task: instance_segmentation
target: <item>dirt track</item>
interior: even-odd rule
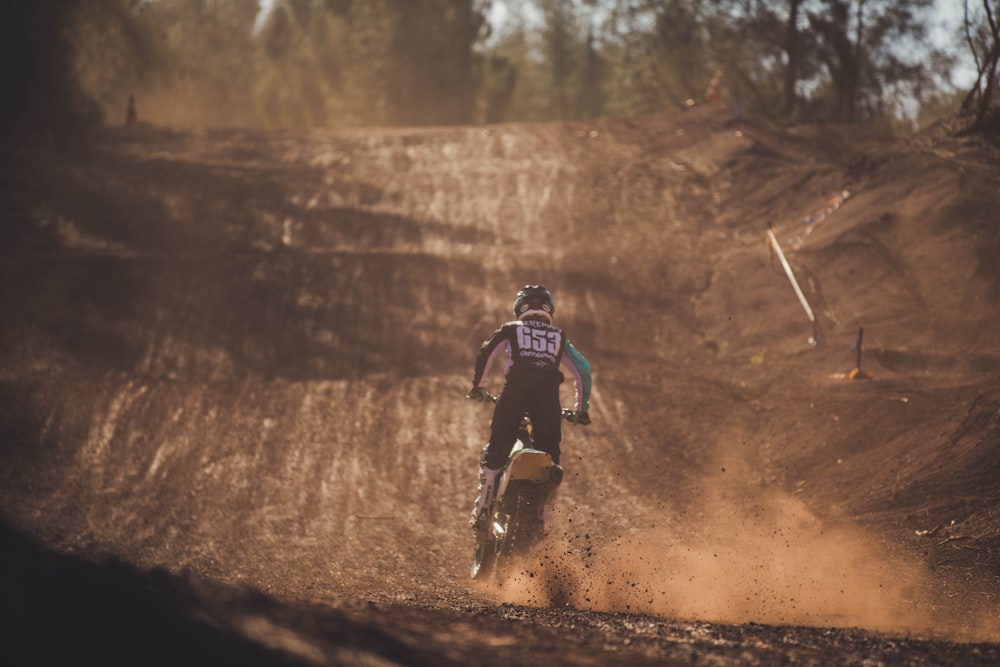
[[[846,130],[735,125],[721,110],[697,109],[627,121],[313,133],[115,129],[90,154],[67,161],[34,154],[5,183],[0,336],[0,503],[7,522],[61,555],[42,558],[11,532],[4,611],[13,659],[32,664],[65,650],[35,639],[54,636],[112,662],[131,662],[150,643],[94,640],[123,618],[165,651],[162,663],[191,658],[300,664],[493,664],[853,664],[995,664],[1000,658],[1000,338],[999,161],[995,149],[940,129],[893,144],[853,136]],[[542,282],[556,294],[558,320],[594,366],[593,426],[564,431],[566,473],[544,549],[502,588],[470,584],[468,517],[489,410],[463,400],[476,347],[505,317],[517,287]],[[818,321],[821,344],[765,240],[772,224]],[[860,326],[869,381],[847,379]],[[74,606],[107,579],[99,611]],[[110,557],[137,569],[86,565]],[[845,189],[850,195],[824,217],[823,210]]]

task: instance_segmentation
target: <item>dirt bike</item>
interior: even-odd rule
[[[545,452],[534,448],[530,417],[523,415],[517,439],[506,464],[498,477],[497,490],[489,511],[486,529],[477,533],[472,566],[470,574],[473,579],[478,579],[492,567],[498,584],[502,584],[513,562],[517,557],[525,555],[543,534],[543,513],[547,502],[562,481],[563,469]],[[561,411],[563,419],[571,420],[575,413],[567,408]],[[488,400],[496,402],[496,397],[489,395]]]

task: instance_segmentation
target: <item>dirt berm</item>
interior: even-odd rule
[[[294,132],[113,127],[87,152],[8,155],[0,192],[3,220],[0,264],[0,488],[2,513],[0,661],[9,664],[579,665],[998,664],[1000,650],[1000,150],[950,120],[905,140],[885,141],[846,127],[775,127],[732,119],[723,109],[697,108],[626,120],[475,127]],[[471,535],[467,523],[490,409],[465,400],[477,345],[508,316],[517,288],[542,283],[555,295],[557,320],[594,367],[593,425],[564,429],[565,474],[543,544],[502,587],[470,582]],[[766,234],[771,227],[802,293],[801,302]]]

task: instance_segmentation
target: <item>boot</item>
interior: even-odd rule
[[[473,529],[477,531],[485,529],[488,519],[488,513],[496,492],[497,479],[501,469],[493,469],[489,468],[484,465],[480,471],[480,478],[479,491],[470,522]]]

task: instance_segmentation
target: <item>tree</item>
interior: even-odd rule
[[[475,74],[477,63],[473,47],[484,34],[486,5],[469,0],[387,0],[383,6],[389,17],[390,50],[388,98],[394,122],[405,124],[467,123],[472,121],[475,110],[476,79]]]
[[[784,109],[786,117],[791,117],[796,113],[797,105],[796,86],[799,78],[801,55],[800,45],[801,41],[798,25],[802,0],[789,0],[788,13],[785,31],[785,51],[787,56],[784,81]]]
[[[976,115],[975,128],[985,129],[995,111],[994,107],[1000,64],[1000,24],[998,24],[998,9],[991,8],[989,0],[982,0],[982,14],[977,17],[970,9],[968,0],[964,1],[965,16],[964,28],[968,45],[975,61],[977,72],[977,78],[962,106],[964,111],[975,110]]]
[[[551,81],[551,117],[565,119],[575,116],[572,91],[575,83],[574,78],[581,53],[577,18],[572,0],[539,0],[544,22],[542,31],[546,60],[549,66]]]
[[[507,0],[506,5],[509,9],[507,21],[494,31],[488,44],[481,45],[480,57],[485,66],[481,69],[480,108],[478,118],[487,122],[544,120],[553,118],[556,107],[553,96],[553,75],[544,35],[544,23],[536,21],[540,14],[532,9],[535,5],[527,0]]]
[[[494,32],[488,22],[492,0],[276,0],[262,25],[256,0],[39,0],[0,14],[0,18],[27,15],[61,26],[53,35],[72,34],[53,50],[72,66],[68,72],[49,71],[37,81],[63,76],[62,91],[77,87],[78,100],[95,99],[112,118],[122,115],[129,93],[136,91],[143,117],[154,122],[301,127],[371,124],[459,124],[480,121],[568,119],[601,115],[636,115],[702,98],[715,72],[724,71],[719,97],[731,104],[736,96],[746,112],[776,120],[891,122],[905,114],[915,117],[920,100],[943,101],[941,74],[950,64],[940,51],[927,49],[927,10],[935,0],[503,0],[512,18]],[[972,2],[983,2],[983,9],[967,20],[967,35],[981,75],[968,101],[986,111],[996,104],[996,0],[965,0],[969,15]],[[9,22],[0,24],[9,34],[2,48],[28,42]],[[57,62],[57,56],[22,68],[9,64],[7,73],[15,77],[42,62]]]
[[[344,122],[361,103],[345,91],[344,72],[351,69],[349,52],[344,37],[351,32],[343,17],[322,3],[311,0],[284,0],[275,5],[248,52],[260,54],[254,77],[254,101],[259,114],[263,115],[268,124],[285,127],[316,127]]]
[[[780,3],[747,2],[740,0],[719,2],[715,10],[705,21],[709,37],[707,41],[708,58],[718,67],[724,70],[729,89],[738,97],[737,103],[755,115],[770,119],[791,118],[798,108],[797,84],[801,78],[813,75],[810,59],[797,54],[809,54],[808,34],[802,34],[797,27],[798,21],[791,11],[786,19],[782,16]],[[794,50],[786,58],[789,49]]]
[[[83,5],[82,0],[36,0],[32,2],[0,2],[0,84],[4,88],[0,100],[0,139],[7,148],[17,143],[42,139],[52,145],[65,145],[87,128],[96,126],[100,118],[99,109],[74,75],[76,49],[72,39],[72,25]]]
[[[688,98],[700,96],[716,67],[714,54],[710,52],[710,28],[707,23],[707,3],[691,0],[613,0],[606,7],[601,44],[601,60],[606,71],[605,110],[613,115],[632,115],[680,105]]]
[[[832,113],[833,119],[851,122],[855,120],[858,94],[862,73],[865,30],[864,0],[858,0],[857,15],[852,18],[851,3],[847,0],[827,0],[828,12],[809,12],[809,23],[817,37],[820,49],[817,55],[826,67],[830,77],[835,98]]]
[[[582,83],[577,106],[582,117],[591,118],[600,116],[604,111],[605,101],[604,84],[606,77],[606,66],[604,60],[595,43],[594,32],[590,31],[587,36],[581,72]]]
[[[272,125],[291,126],[353,125],[362,123],[419,125],[468,123],[474,121],[480,66],[473,46],[484,36],[489,0],[282,0],[276,4],[256,39],[263,60],[255,75],[257,105]]]
[[[816,44],[815,56],[826,72],[825,86],[814,98],[814,103],[822,98],[829,112],[821,115],[827,119],[848,122],[869,121],[887,114],[900,112],[897,101],[906,94],[917,95],[929,87],[932,64],[947,62],[939,55],[939,50],[928,45],[926,16],[934,0],[822,0],[817,8],[807,11],[808,23]]]

